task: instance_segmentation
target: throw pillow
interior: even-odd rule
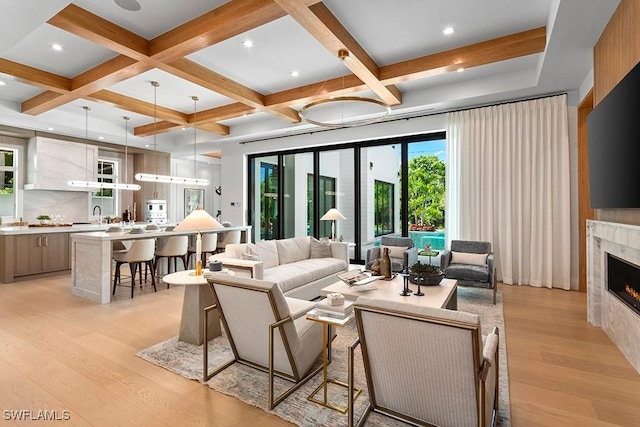
[[[406,246],[384,246],[384,245],[380,247],[382,248],[380,252],[381,254],[384,252],[384,248],[388,248],[389,250],[389,256],[392,258],[404,258],[404,252],[409,248]]]
[[[462,264],[468,264],[484,266],[486,265],[488,254],[482,254],[470,253],[458,252],[452,251],[452,258],[451,263]]]
[[[242,259],[245,260],[257,261],[261,261],[261,257],[255,254],[244,252],[242,252],[241,255]]]
[[[326,240],[320,241],[314,238],[311,238],[310,247],[310,258],[324,258],[331,257],[330,241]]]

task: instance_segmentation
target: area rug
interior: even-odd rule
[[[261,408],[297,425],[306,427],[317,426],[335,427],[347,425],[347,415],[311,402],[307,398],[323,380],[321,372],[272,410],[267,410],[268,375],[258,370],[236,363],[209,380],[206,384],[213,389],[235,397],[248,404]],[[502,294],[498,292],[496,305],[492,305],[492,293],[484,289],[458,288],[458,310],[477,314],[481,316],[481,324],[485,333],[497,326],[500,332],[499,361],[499,403],[498,426],[510,426],[510,406],[506,343],[506,335],[502,305]],[[190,379],[202,381],[202,347],[178,341],[177,336],[138,352],[136,356]],[[333,344],[333,357],[328,369],[328,377],[347,381],[348,348],[357,334],[355,321],[343,328],[337,328],[338,335]],[[223,331],[223,335],[212,340],[209,344],[209,369],[212,370],[234,358]],[[368,397],[362,361],[360,351],[356,351],[355,372],[355,384],[364,391],[356,400],[354,408],[356,419],[363,413]],[[377,413],[371,413],[365,425],[374,427],[391,426],[407,426],[404,423]],[[328,397],[330,403],[343,406],[347,403],[346,389],[330,385]],[[292,384],[280,379],[276,386],[276,395]],[[322,392],[317,396],[322,397]]]

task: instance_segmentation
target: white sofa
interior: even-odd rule
[[[225,252],[210,256],[210,261],[222,261],[225,268],[229,268],[239,275],[246,275],[258,279],[277,283],[284,294],[288,297],[310,300],[320,295],[321,289],[337,281],[336,275],[349,269],[348,244],[343,242],[324,242],[308,236],[276,240],[266,240],[254,243],[227,244]]]

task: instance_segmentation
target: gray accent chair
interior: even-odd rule
[[[441,268],[446,278],[458,280],[458,285],[485,288],[493,290],[493,304],[496,304],[496,277],[494,263],[494,255],[491,248],[491,243],[482,241],[452,240],[451,245],[451,249],[443,251],[441,258]],[[452,263],[452,252],[456,252],[474,254],[487,254],[486,265],[481,265],[457,263]]]
[[[363,425],[371,410],[418,426],[464,426],[483,427],[495,425],[498,407],[499,343],[499,331],[495,327],[484,340],[482,336],[480,318],[476,314],[363,297],[359,297],[354,307],[358,336],[349,348],[348,369],[348,386],[349,402],[354,402],[354,360],[356,347],[360,346],[369,398],[368,403],[358,421],[357,426]],[[349,404],[348,427],[354,426],[355,409]]]
[[[408,268],[418,262],[418,252],[411,238],[407,237],[383,236],[380,241],[381,246],[379,247],[368,248],[366,255],[366,263],[365,268],[370,269],[375,261],[381,257],[382,252],[381,247],[384,246],[388,246],[407,247],[408,249],[404,251],[403,258],[390,257],[391,261],[391,268],[392,272],[397,272],[402,271],[405,267]]]
[[[271,410],[315,375],[322,370],[323,342],[323,323],[307,320],[304,314],[316,305],[312,302],[285,297],[277,284],[271,282],[221,273],[213,273],[207,280],[214,297],[214,305],[205,308],[204,337],[208,336],[207,326],[209,313],[217,308],[234,356],[232,360],[210,372],[208,368],[208,347],[206,342],[203,346],[203,378],[205,382],[212,377],[236,362],[267,372],[269,376],[268,406]],[[291,381],[293,385],[278,396],[274,396],[274,376]]]

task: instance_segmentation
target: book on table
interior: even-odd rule
[[[315,310],[320,314],[326,314],[330,316],[336,316],[345,317],[353,312],[353,301],[345,300],[343,304],[339,305],[332,305],[328,303],[327,299],[324,299],[315,303]]]
[[[337,276],[339,279],[350,287],[363,285],[379,279],[383,276],[374,276],[366,272],[359,270],[351,270],[346,272],[338,274]]]

